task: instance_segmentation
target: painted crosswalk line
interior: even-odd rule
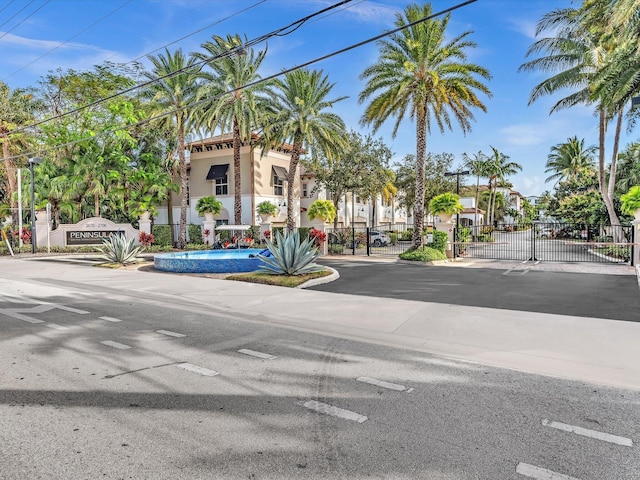
[[[361,423],[365,422],[368,418],[355,412],[344,409],[338,407],[314,400],[311,400],[303,403],[303,406],[314,411],[336,417]]]

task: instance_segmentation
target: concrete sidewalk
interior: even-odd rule
[[[130,298],[142,304],[146,303],[208,314],[223,315],[245,321],[265,322],[289,328],[415,350],[488,365],[577,380],[640,390],[640,323],[463,306],[377,298],[285,288],[231,281],[126,269],[112,270],[62,262],[48,262],[32,259],[3,259],[0,263],[0,292],[19,295],[25,290],[25,283],[43,285],[39,292],[46,297],[67,296],[72,301],[75,292],[91,291]]]

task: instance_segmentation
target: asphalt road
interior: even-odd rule
[[[637,278],[632,275],[569,273],[531,270],[525,266],[514,270],[494,268],[473,268],[413,265],[405,263],[379,262],[323,258],[320,262],[338,270],[341,276],[337,281],[313,287],[312,290],[360,295],[493,308],[640,322],[640,293]]]
[[[640,438],[640,393],[459,362],[417,352],[281,328],[259,320],[260,316],[240,318],[212,307],[208,312],[175,298],[139,303],[140,292],[128,294],[90,289],[46,286],[46,299],[42,282],[18,281],[20,295],[0,294],[0,443],[0,480],[44,479],[278,479],[448,479],[640,479],[640,460],[636,444],[624,444]],[[241,353],[241,349],[275,356],[269,360]]]

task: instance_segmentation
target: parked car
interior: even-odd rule
[[[371,246],[377,247],[389,245],[390,241],[390,237],[385,233],[377,231],[369,231],[369,241]]]

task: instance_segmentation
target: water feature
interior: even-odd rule
[[[154,267],[159,270],[177,273],[226,273],[249,272],[257,270],[263,263],[257,256],[264,249],[223,249],[219,250],[191,251],[160,254],[154,256]]]

